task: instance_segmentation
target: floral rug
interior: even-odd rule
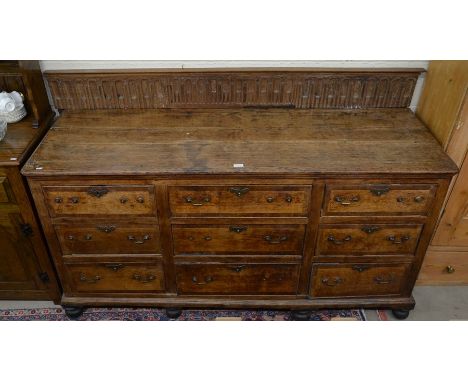
[[[183,310],[182,315],[176,320],[181,321],[291,321],[290,311],[257,310]],[[165,309],[147,308],[89,308],[76,320],[81,321],[171,321],[165,314]],[[0,321],[69,321],[62,308],[58,307],[56,308],[18,309],[8,309],[0,310]],[[313,311],[309,321],[332,321],[336,320],[351,321],[365,321],[366,318],[363,310],[354,309],[350,310],[323,310]]]

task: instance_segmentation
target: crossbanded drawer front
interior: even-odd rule
[[[283,225],[231,224],[233,225],[193,226],[173,226],[172,231],[174,251],[175,254],[205,254],[228,253],[241,253],[246,254],[250,253],[263,254],[302,254],[305,229],[305,225]]]
[[[176,266],[177,287],[179,294],[212,294],[223,295],[227,294],[236,295],[257,295],[280,294],[295,294],[297,290],[300,266],[296,264],[186,264],[181,264]]]
[[[311,286],[311,295],[315,297],[348,297],[371,296],[400,295],[406,284],[406,280],[411,264],[375,264],[367,263],[365,264],[324,264],[314,265]]]
[[[327,186],[326,191],[323,209],[323,215],[352,215],[365,214],[394,215],[426,215],[431,208],[436,187],[435,185],[399,185],[389,184],[383,185],[350,186],[332,185]]]
[[[261,186],[240,185],[236,186],[213,186],[169,187],[169,199],[171,212],[175,216],[212,215],[263,215],[268,216],[281,215],[306,216],[308,212],[311,191],[311,187],[275,186]]]
[[[65,264],[64,267],[73,287],[73,292],[159,292],[164,291],[165,287],[163,270],[161,264],[151,263],[106,262],[90,262],[88,263],[81,263]]]
[[[140,215],[151,216],[155,215],[154,194],[154,186],[128,185],[113,185],[111,186],[44,186],[43,189],[47,206],[52,217],[61,216],[96,215]]]
[[[318,248],[317,255],[349,255],[396,254],[394,255],[403,254],[412,255],[416,249],[420,236],[422,225],[375,224],[338,224],[334,225],[322,225],[319,229]]]
[[[63,255],[95,254],[161,254],[160,236],[158,228],[154,226],[127,226],[116,223],[94,223],[96,224],[74,225],[57,225],[54,227],[61,246]]]

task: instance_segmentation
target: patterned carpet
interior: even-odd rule
[[[286,311],[258,310],[184,310],[178,321],[290,321],[290,312]],[[76,320],[83,321],[169,321],[163,309],[147,308],[89,308]],[[8,309],[0,310],[0,321],[66,321],[70,320],[65,314],[63,308],[40,308],[36,309]],[[351,310],[321,310],[312,312],[310,321],[329,321],[333,320],[356,321],[365,321],[366,317],[362,310],[355,309]]]

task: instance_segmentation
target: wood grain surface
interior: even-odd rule
[[[303,110],[271,110],[184,110],[144,111],[93,111],[74,113],[64,113],[23,168],[23,174],[30,176],[57,175],[148,175],[169,174],[176,175],[199,174],[355,174],[453,174],[458,170],[422,123],[408,110],[371,110],[359,111]]]

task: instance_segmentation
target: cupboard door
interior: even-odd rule
[[[463,247],[468,246],[468,162],[466,158],[448,200],[447,204],[432,242],[432,245],[440,246],[459,247]]]
[[[33,248],[29,240],[22,231],[23,222],[21,216],[18,212],[1,211],[0,216],[0,290],[23,290],[42,289],[45,287],[35,278],[39,275],[34,274],[36,267],[34,262],[35,256]]]

